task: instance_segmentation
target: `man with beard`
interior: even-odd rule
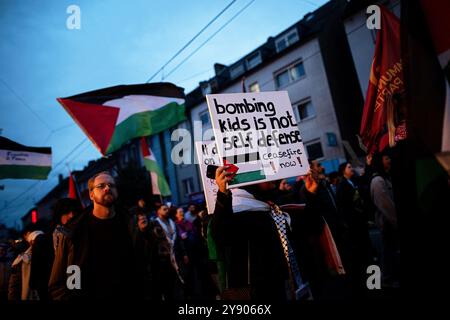
[[[138,292],[136,284],[136,269],[134,252],[128,225],[129,216],[116,204],[118,195],[114,178],[107,172],[100,172],[87,181],[90,197],[93,202],[93,207],[68,223],[65,234],[59,241],[49,283],[49,290],[52,298],[57,300],[62,299],[88,299],[105,300],[127,298],[133,298]],[[73,278],[72,274],[67,272],[67,268],[74,265],[79,267],[81,279],[81,288],[70,289],[66,286],[68,277]]]

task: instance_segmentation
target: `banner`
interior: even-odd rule
[[[51,169],[52,163],[52,153],[50,147],[33,147],[22,145],[4,137],[0,137],[0,179],[33,179],[46,180]]]

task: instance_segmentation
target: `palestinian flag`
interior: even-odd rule
[[[0,137],[0,179],[38,179],[45,180],[51,170],[52,160],[50,147],[28,147],[15,142],[4,137]]]
[[[145,137],[141,137],[141,148],[144,159],[144,164],[149,172],[151,177],[152,191],[153,195],[170,196],[171,192],[169,186],[161,169],[157,162],[155,157],[147,143]]]
[[[80,94],[70,97],[57,99],[98,149],[104,155],[112,152],[118,149],[129,140],[134,138],[156,134],[173,126],[185,119],[184,90],[170,83],[151,83],[150,84],[124,85],[116,86]]]

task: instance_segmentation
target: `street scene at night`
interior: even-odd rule
[[[214,318],[225,315],[280,316],[285,304],[300,312],[302,306],[363,303],[396,303],[411,286],[403,270],[410,267],[403,252],[413,249],[414,260],[437,266],[443,253],[434,256],[422,240],[438,243],[437,223],[450,212],[450,2],[446,0],[297,0],[151,1],[93,0],[59,1],[1,0],[0,7],[0,305],[45,304],[126,301],[168,305],[168,313],[183,318]],[[422,284],[440,275],[437,271],[416,274]],[[407,224],[419,220],[420,231],[413,231]],[[413,233],[413,241],[403,235]]]

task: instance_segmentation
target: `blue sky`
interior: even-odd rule
[[[189,1],[111,0],[69,1],[1,0],[0,5],[0,134],[19,143],[31,146],[51,146],[53,155],[53,169],[47,181],[0,179],[5,190],[0,190],[0,222],[12,226],[42,197],[57,184],[58,174],[68,175],[68,166],[73,170],[80,170],[91,160],[101,156],[89,141],[85,141],[85,136],[60,105],[56,102],[56,98],[119,84],[143,83],[231,1],[211,1],[203,0]],[[319,0],[256,0],[244,11],[175,72],[165,80],[185,88],[186,94],[194,89],[200,81],[208,79],[214,75],[213,65],[217,62],[228,65],[265,42],[269,36],[276,35],[327,1]],[[248,3],[252,0],[238,0],[165,69],[166,74]],[[66,28],[67,7],[74,4],[81,8],[81,30],[70,30]],[[80,147],[64,159],[74,147],[81,143]],[[152,80],[161,81],[161,73]],[[19,197],[26,190],[30,190]]]

